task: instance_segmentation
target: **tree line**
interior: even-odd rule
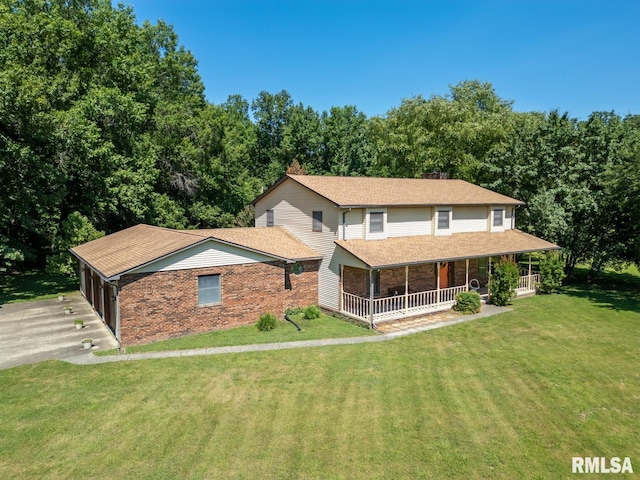
[[[465,80],[451,87],[448,95],[406,98],[384,115],[369,118],[354,106],[337,106],[322,112],[294,101],[289,92],[261,92],[251,100],[233,94],[222,104],[207,102],[195,57],[181,46],[172,27],[162,22],[137,24],[132,7],[112,6],[109,0],[0,0],[0,269],[5,270],[27,264],[47,265],[51,270],[73,272],[66,250],[72,245],[142,222],[173,228],[209,228],[251,224],[253,217],[247,205],[294,165],[310,174],[417,177],[433,171],[464,179],[527,202],[517,213],[518,227],[561,245],[567,272],[579,262],[589,261],[595,273],[606,265],[640,261],[640,116],[621,117],[613,112],[595,112],[583,121],[558,112],[515,112],[510,101],[500,98],[489,83]]]

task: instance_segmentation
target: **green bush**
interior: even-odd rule
[[[301,307],[296,307],[294,308],[287,308],[285,312],[285,314],[290,316],[297,315],[303,313],[304,309]]]
[[[564,278],[564,265],[559,255],[555,252],[546,255],[540,262],[540,273],[541,277],[539,287],[540,291],[544,293],[555,293],[561,285]]]
[[[518,286],[519,272],[516,264],[508,261],[502,261],[495,264],[493,272],[490,278],[489,290],[490,292],[490,299],[493,304],[501,306],[508,305],[515,296],[515,291]]]
[[[256,325],[257,325],[258,330],[263,331],[268,331],[273,330],[276,326],[276,316],[270,313],[266,313],[261,315]]]
[[[311,306],[306,307],[304,311],[304,318],[308,320],[315,319],[319,318],[321,316],[321,312],[319,308],[318,307],[314,305],[309,305]]]
[[[453,308],[455,310],[465,314],[474,314],[480,312],[481,302],[481,298],[479,293],[474,291],[470,291],[468,292],[462,292],[456,295],[456,303]]]

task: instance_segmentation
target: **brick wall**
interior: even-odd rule
[[[302,262],[305,271],[298,275],[291,273],[291,266],[281,262],[269,262],[140,274],[131,274],[123,276],[120,282],[120,334],[122,346],[141,344],[176,337],[255,323],[261,314],[269,312],[283,319],[285,308],[318,303],[318,261]],[[198,276],[220,274],[221,294],[221,304],[198,306]]]

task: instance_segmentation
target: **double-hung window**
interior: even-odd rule
[[[270,209],[266,211],[266,226],[269,227],[273,227],[274,225],[274,211]]]
[[[213,304],[221,302],[221,292],[220,277],[219,273],[214,275],[206,275],[198,277],[198,305],[204,305]]]
[[[438,230],[448,230],[450,226],[450,214],[449,210],[439,210],[437,213],[437,226]]]
[[[504,216],[504,209],[494,209],[493,212],[493,226],[496,227],[501,227],[503,226]]]
[[[312,216],[312,231],[315,232],[322,232],[323,215],[323,211],[313,211]]]
[[[369,233],[381,232],[385,231],[384,230],[384,212],[370,212],[370,216]]]

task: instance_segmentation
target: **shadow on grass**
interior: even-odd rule
[[[640,312],[640,276],[633,273],[608,271],[604,272],[592,283],[587,282],[588,268],[576,268],[572,277],[561,290],[568,295],[588,299],[598,306],[612,310]]]
[[[47,274],[41,271],[33,270],[35,271],[15,272],[0,277],[0,306],[7,303],[12,303],[50,298],[55,298],[58,294],[72,292],[78,290],[78,278],[62,275]]]

